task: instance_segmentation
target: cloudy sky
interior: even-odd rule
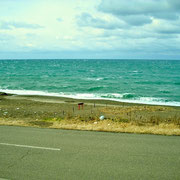
[[[91,58],[142,59],[180,59],[180,0],[91,0],[5,0],[0,0],[0,59],[25,58]]]

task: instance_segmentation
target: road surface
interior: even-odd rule
[[[93,180],[98,179],[108,180],[113,179],[147,179],[164,179],[162,180],[169,179],[180,179],[180,136],[170,136],[150,135],[117,133],[95,132],[68,130],[48,129],[24,127],[0,126],[0,179],[43,179],[65,179],[69,180],[72,179],[85,180],[89,179]]]

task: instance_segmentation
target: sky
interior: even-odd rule
[[[180,59],[180,0],[91,0],[4,0],[0,0],[0,59],[26,59],[43,58],[48,59],[67,58],[80,59],[78,58],[89,59],[93,58],[104,59]]]

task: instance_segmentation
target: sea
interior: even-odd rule
[[[51,60],[39,59],[15,60],[0,60],[0,92],[11,93],[21,95],[37,95],[76,98],[77,99],[104,99],[123,102],[173,106],[180,106],[180,61],[176,60],[129,60],[105,59],[107,60],[99,59],[55,59]]]

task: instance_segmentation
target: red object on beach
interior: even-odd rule
[[[78,103],[78,109],[80,110],[81,105],[83,110],[83,107],[84,103]]]

